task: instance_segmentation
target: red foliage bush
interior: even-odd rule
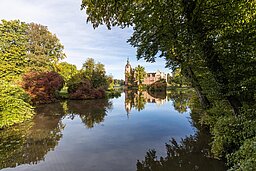
[[[88,99],[104,98],[105,96],[105,90],[100,88],[97,89],[93,88],[93,87],[89,80],[83,80],[83,81],[76,83],[73,84],[69,86],[68,91],[70,100],[71,99],[77,99],[81,100]]]
[[[64,84],[64,80],[63,79],[58,73],[54,72],[39,72],[41,73],[35,72],[31,72],[26,74],[23,76],[22,86],[25,90],[31,97],[33,103],[37,104],[42,103],[48,103],[56,101],[58,98],[58,91],[60,91]]]

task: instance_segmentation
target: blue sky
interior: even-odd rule
[[[156,63],[147,63],[142,60],[137,61],[136,56],[136,49],[132,47],[126,42],[132,33],[132,29],[126,29],[114,28],[108,31],[104,25],[94,30],[91,24],[86,24],[86,18],[85,11],[81,11],[80,8],[81,0],[0,0],[0,19],[4,19],[8,20],[19,19],[28,23],[33,22],[48,26],[49,31],[57,35],[64,46],[67,57],[65,61],[76,65],[80,69],[84,61],[89,57],[94,58],[97,62],[101,62],[105,65],[107,73],[113,75],[115,78],[124,79],[124,67],[128,56],[133,67],[139,64],[145,67],[147,72],[152,72],[159,70],[167,73],[169,70],[164,68],[165,61],[162,59],[157,60]]]

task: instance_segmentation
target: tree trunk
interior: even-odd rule
[[[238,98],[234,95],[228,95],[229,91],[228,86],[229,82],[224,72],[224,69],[222,65],[219,61],[219,55],[214,51],[213,44],[213,40],[210,39],[206,37],[206,33],[210,31],[206,29],[202,29],[205,28],[203,23],[199,17],[194,15],[194,10],[196,9],[196,5],[197,1],[196,0],[194,1],[182,1],[184,5],[184,12],[186,17],[188,21],[188,31],[191,35],[196,34],[200,37],[199,42],[203,42],[203,50],[207,67],[209,68],[209,70],[213,75],[217,83],[219,84],[221,92],[225,99],[227,99],[231,106],[235,115],[238,115],[241,107],[242,107],[242,104]],[[191,76],[190,74],[190,78],[192,78],[192,85],[196,88],[194,89],[198,89],[199,94],[199,98],[200,98],[202,90],[200,85],[198,81],[197,80],[193,78],[193,72]],[[202,98],[206,97],[202,93]]]
[[[203,49],[205,57],[206,64],[210,71],[212,73],[215,80],[219,85],[220,87],[220,91],[224,97],[225,98],[227,99],[232,108],[234,114],[237,115],[239,114],[240,109],[242,106],[242,104],[238,98],[234,95],[228,95],[229,91],[228,86],[229,82],[224,72],[224,68],[223,68],[221,63],[219,62],[219,58],[218,54],[215,53],[213,48],[213,44],[212,40],[207,40],[204,45]]]
[[[201,85],[200,85],[198,80],[191,67],[187,67],[189,68],[183,69],[183,71],[184,75],[189,79],[192,84],[192,86],[195,90],[199,98],[199,100],[201,104],[204,109],[208,109],[211,105],[212,104],[210,102],[206,96],[203,92]]]

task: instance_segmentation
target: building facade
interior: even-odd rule
[[[165,80],[167,79],[167,75],[165,73],[158,70],[157,72],[151,73],[146,73],[146,75],[143,81],[142,80],[142,84],[147,85],[149,85],[155,83],[155,82],[163,79]],[[136,72],[135,71],[132,67],[129,61],[130,60],[127,60],[127,64],[125,66],[125,86],[136,86],[137,84],[136,79],[135,81],[135,76]]]

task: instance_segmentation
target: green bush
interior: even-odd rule
[[[249,109],[243,108],[239,116],[229,115],[219,117],[213,128],[212,132],[214,136],[214,139],[212,149],[216,156],[221,157],[225,157],[239,150],[244,143],[246,141],[256,136],[256,124],[255,115],[256,111],[252,109]]]
[[[98,99],[105,98],[106,96],[106,91],[107,87],[99,85],[97,87],[93,82],[93,81],[87,78],[85,72],[80,72],[74,76],[67,82],[68,92],[68,98],[71,99],[77,99],[81,100],[90,99]]]
[[[253,171],[256,167],[256,136],[253,138],[245,140],[243,144],[239,149],[239,150],[234,153],[230,155],[228,155],[228,160],[231,166],[232,165],[234,166],[229,170],[233,171],[237,170],[242,171],[246,170],[247,171]]]
[[[10,83],[2,81],[0,81],[0,129],[10,126],[17,123],[20,123],[32,117],[34,113],[32,106],[29,103],[30,100],[28,95],[27,95],[23,89],[16,85],[14,85]]]
[[[210,128],[211,133],[213,136],[213,140],[211,144],[211,150],[216,158],[221,158],[227,160],[228,169],[229,167],[231,171],[238,170],[244,171],[245,170],[255,170],[256,166],[256,118],[255,120],[256,112],[256,107],[252,105],[248,105],[244,104],[240,111],[239,115],[233,115],[230,107],[227,102],[223,101],[216,102],[216,100],[211,108],[203,111],[199,116],[197,112],[197,117],[199,117],[199,123],[206,125]],[[192,111],[197,110],[196,106],[192,107],[199,102],[194,100],[190,107]]]

